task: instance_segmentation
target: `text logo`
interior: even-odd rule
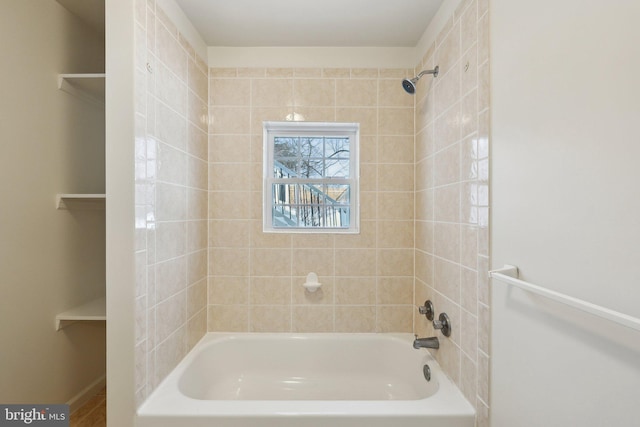
[[[41,427],[69,427],[69,406],[65,404],[39,405],[29,405],[31,404],[19,405],[14,404],[10,405],[0,405],[0,427],[34,426]]]

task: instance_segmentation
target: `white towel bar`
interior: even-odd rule
[[[640,331],[640,319],[612,310],[554,291],[518,279],[519,272],[516,266],[506,265],[502,268],[488,272],[490,277],[500,281],[548,298],[580,310],[614,322],[629,328]]]

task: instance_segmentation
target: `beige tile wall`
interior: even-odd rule
[[[490,307],[487,276],[489,261],[489,199],[488,194],[489,174],[489,99],[488,0],[463,0],[415,71],[440,66],[440,75],[435,79],[428,77],[420,80],[415,109],[416,131],[416,242],[415,246],[416,280],[415,305],[422,305],[427,298],[434,302],[436,313],[447,312],[453,322],[453,332],[449,340],[439,333],[441,348],[434,352],[439,362],[478,411],[478,425],[488,425],[488,389]],[[416,313],[415,318],[416,332],[423,336],[435,334],[430,323]]]
[[[454,321],[454,333],[436,353],[441,364],[478,409],[478,425],[488,425],[489,305],[486,275],[489,254],[488,231],[488,0],[464,0],[416,70],[392,69],[210,69],[208,80],[206,66],[154,1],[137,0],[136,156],[137,306],[136,380],[138,400],[142,401],[206,331],[259,331],[412,332],[430,336],[435,332],[414,307],[430,297],[438,312],[447,311]],[[361,126],[361,233],[357,235],[329,235],[264,234],[261,230],[262,120],[282,120],[295,113],[310,121],[360,122]],[[437,63],[441,71],[437,80],[428,75],[420,81],[416,97],[407,96],[400,87],[400,80]],[[324,286],[317,294],[305,293],[301,285],[309,271],[317,271]]]
[[[402,69],[272,69],[258,68],[209,69],[209,106],[211,118],[209,141],[209,240],[208,331],[301,332],[409,332],[413,330],[414,184],[414,116],[413,99],[402,92],[399,82],[413,71]],[[306,121],[359,122],[361,126],[360,150],[361,164],[361,233],[357,235],[339,235],[263,234],[262,226],[262,121],[283,121],[292,114],[302,115]],[[302,286],[305,276],[313,270],[324,285],[316,294],[307,293]]]
[[[208,112],[207,99],[208,87],[206,63],[184,39],[170,19],[153,1],[137,0],[136,5],[136,206],[136,394],[139,404],[175,366],[206,331],[207,230],[208,176],[207,141]]]

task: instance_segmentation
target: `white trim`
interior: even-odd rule
[[[105,213],[106,233],[106,265],[107,337],[107,381],[109,385],[107,392],[107,417],[110,426],[134,427],[136,402],[135,387],[136,358],[135,353],[135,286],[136,276],[135,259],[136,239],[135,228],[134,143],[136,135],[134,119],[135,115],[134,107],[136,90],[135,77],[135,9],[133,0],[109,0],[105,2],[106,18],[106,94],[105,125],[106,133],[105,150],[106,194],[110,201]]]

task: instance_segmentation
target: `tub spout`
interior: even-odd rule
[[[415,339],[413,343],[413,347],[416,349],[423,348],[427,348],[438,349],[439,347],[439,342],[438,337],[419,338],[418,339],[416,334]]]

